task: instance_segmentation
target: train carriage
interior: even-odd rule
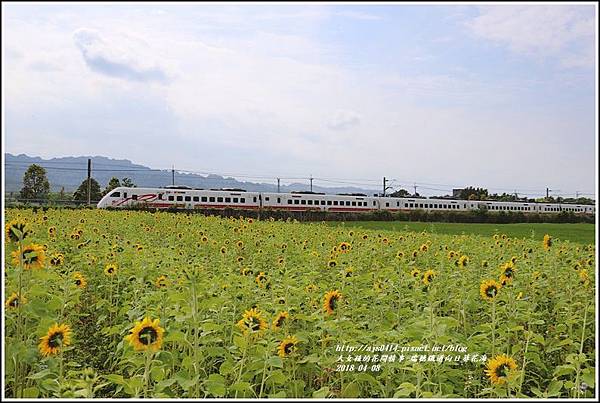
[[[118,187],[103,197],[98,204],[97,208],[115,208],[138,207],[188,209],[266,209],[296,211],[366,212],[375,210],[398,211],[423,210],[428,211],[465,211],[482,209],[492,212],[550,213],[571,212],[578,214],[595,214],[595,206],[588,205],[558,204],[527,202],[506,202],[442,199],[414,198],[372,197],[362,194],[340,194],[334,195],[310,192],[275,193],[259,192],[247,192],[241,189],[196,189],[184,186],[168,186],[163,188],[136,188]]]

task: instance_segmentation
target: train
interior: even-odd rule
[[[484,209],[493,212],[549,213],[570,212],[577,214],[595,214],[595,205],[589,205],[529,202],[511,202],[464,200],[433,198],[404,198],[373,196],[355,193],[351,194],[330,194],[311,192],[274,193],[266,192],[252,192],[241,189],[199,189],[186,186],[167,186],[158,188],[140,187],[117,187],[105,195],[97,204],[97,208],[133,208],[137,207],[163,209],[182,209],[186,210],[205,209],[224,209],[229,208],[245,210],[258,210],[265,209],[295,211],[364,212],[369,212],[377,210],[394,211],[422,210],[427,211],[464,211]]]

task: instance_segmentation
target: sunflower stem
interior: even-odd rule
[[[576,398],[579,398],[580,392],[580,377],[581,363],[580,356],[582,355],[584,342],[585,338],[585,329],[586,325],[587,313],[589,305],[586,305],[584,312],[584,316],[583,321],[581,339],[579,353],[577,361],[575,388]]]
[[[492,302],[492,356],[495,356],[495,325],[496,317],[495,313],[496,297],[495,295]]]
[[[521,393],[524,380],[526,363],[526,356],[530,339],[532,333],[528,328],[527,333],[526,343],[524,351],[522,368],[521,373],[521,377],[519,387],[519,391],[518,389],[519,394]]]
[[[145,368],[143,377],[144,383],[144,390],[143,394],[144,398],[147,398],[147,396],[149,385],[149,381],[150,369],[152,358],[153,353],[148,349],[146,352],[146,357]]]

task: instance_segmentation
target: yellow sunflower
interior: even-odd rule
[[[422,252],[427,252],[428,248],[428,245],[426,244],[422,244],[419,249]]]
[[[59,324],[55,324],[49,328],[46,335],[41,338],[38,347],[42,356],[46,357],[51,355],[55,355],[59,352],[61,347],[65,347],[71,344],[71,330],[69,326],[65,324],[57,325]]]
[[[166,276],[164,275],[160,275],[162,276],[157,277],[155,281],[155,286],[158,288],[162,288],[167,286],[168,285],[168,281]]]
[[[420,270],[419,270],[415,268],[415,269],[412,270],[410,274],[413,278],[417,278],[420,274]]]
[[[338,303],[342,298],[342,294],[337,290],[334,290],[327,292],[324,297],[324,302],[323,307],[327,314],[329,315],[333,314],[335,310],[337,307]]]
[[[543,240],[543,245],[544,249],[549,250],[552,245],[552,238],[550,235],[546,234],[545,233]]]
[[[461,267],[465,267],[468,265],[469,261],[469,257],[465,255],[462,255],[458,260],[458,265]]]
[[[57,253],[53,255],[50,260],[50,264],[53,266],[59,266],[63,264],[65,259],[63,254],[61,253]]]
[[[423,273],[422,279],[423,283],[428,287],[433,279],[437,274],[436,272],[430,269]]]
[[[56,227],[52,226],[48,228],[48,234],[51,238],[52,237],[56,235]]]
[[[483,299],[487,301],[493,301],[498,294],[502,286],[494,280],[488,280],[481,283],[480,288],[480,294]]]
[[[74,272],[76,273],[73,273],[74,284],[79,288],[83,289],[86,288],[87,284],[87,281],[85,277],[79,272]]]
[[[20,297],[17,293],[13,292],[10,297],[6,300],[5,305],[6,309],[11,309],[18,308],[20,304],[21,305],[26,304],[27,300],[24,296]]]
[[[347,242],[341,242],[338,247],[341,252],[344,253],[348,252],[351,248],[351,244]]]
[[[517,365],[514,359],[504,354],[502,354],[488,360],[487,364],[487,368],[485,372],[488,376],[492,384],[497,385],[501,385],[507,382],[507,381],[517,368]]]
[[[258,272],[260,273],[256,276],[255,281],[259,287],[263,288],[268,281],[268,280],[264,272]]]
[[[130,332],[125,338],[134,348],[137,351],[143,351],[147,350],[152,351],[156,351],[161,348],[163,340],[164,329],[159,326],[159,318],[153,321],[146,316],[142,321],[138,321]]]
[[[25,270],[43,268],[44,266],[46,256],[43,246],[35,244],[31,244],[23,247],[22,249],[13,251],[12,254],[13,259],[12,261],[15,266],[19,265],[21,260],[22,260]]]
[[[113,263],[110,263],[106,265],[104,270],[104,274],[108,276],[112,276],[116,274],[118,268],[117,265]]]
[[[244,334],[259,334],[269,327],[268,326],[264,319],[261,316],[260,312],[255,308],[250,309],[245,311],[241,320],[237,324]]]
[[[404,257],[404,253],[402,251],[398,251],[396,255],[396,258],[401,259]]]
[[[328,267],[333,268],[337,266],[337,261],[334,259],[330,259],[328,263]]]
[[[31,229],[30,229],[28,224],[20,220],[16,219],[9,222],[5,225],[6,238],[8,241],[17,242],[24,239],[31,233]]]
[[[580,281],[583,285],[587,286],[590,282],[588,273],[587,269],[581,269],[578,274],[579,274]]]
[[[278,330],[284,323],[287,319],[288,319],[289,315],[287,311],[283,311],[283,312],[278,313],[275,319],[273,320],[272,325],[273,330]]]
[[[503,286],[511,282],[514,277],[516,270],[514,264],[511,259],[511,261],[501,266],[500,280]]]
[[[313,284],[309,284],[309,285],[305,287],[306,292],[309,293],[315,292],[317,290],[317,286]]]
[[[295,352],[296,346],[298,344],[299,340],[294,336],[289,336],[282,340],[283,341],[279,344],[278,351],[278,355],[283,358],[289,356]]]

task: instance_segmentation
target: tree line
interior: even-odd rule
[[[500,194],[495,193],[493,194],[489,193],[488,189],[470,186],[463,189],[454,197],[445,195],[430,197],[436,199],[451,199],[466,200],[487,201],[510,202],[516,202],[535,203],[533,202],[550,203],[583,204],[590,205],[595,204],[594,200],[589,198],[583,197],[574,198],[552,197],[553,196],[536,198],[519,197],[515,194],[504,193]],[[413,195],[404,189],[401,189],[389,195],[390,197],[413,198],[424,198],[417,193]]]
[[[20,192],[20,198],[28,200],[64,200],[87,201],[88,182],[86,177],[73,194],[65,192],[64,187],[57,193],[50,193],[50,184],[47,178],[46,171],[44,168],[36,164],[31,164],[23,176],[23,186]],[[113,176],[109,181],[103,191],[98,181],[93,178],[90,179],[90,200],[97,201],[114,189],[120,186],[131,187],[136,187],[132,180],[126,177],[120,180]]]

